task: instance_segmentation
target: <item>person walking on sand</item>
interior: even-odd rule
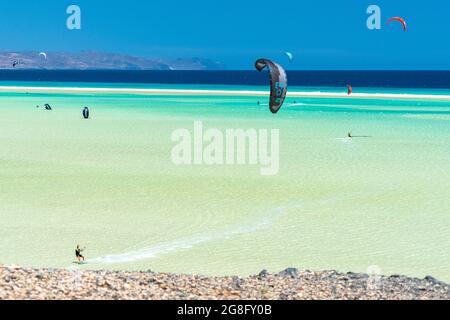
[[[79,262],[83,262],[85,261],[85,257],[82,254],[82,253],[84,250],[83,248],[82,250],[78,244],[75,250],[75,254],[78,261]]]

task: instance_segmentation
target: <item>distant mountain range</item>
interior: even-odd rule
[[[188,58],[171,60],[140,57],[128,55],[96,52],[81,52],[77,53],[61,52],[46,52],[47,58],[39,52],[0,52],[0,69],[10,69],[67,70],[224,70],[225,66],[220,62],[207,59],[197,58]]]

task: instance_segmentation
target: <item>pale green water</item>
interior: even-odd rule
[[[263,106],[256,106],[256,97],[151,97],[133,96],[0,94],[0,263],[33,266],[70,267],[73,260],[73,248],[78,243],[88,246],[89,268],[150,269],[158,271],[209,274],[254,274],[265,268],[276,271],[292,266],[304,269],[364,272],[376,264],[384,274],[398,273],[416,276],[432,275],[448,282],[450,278],[450,104],[446,102],[334,99],[295,99],[305,105],[286,108],[275,117]],[[260,176],[259,166],[177,166],[172,165],[170,134],[177,128],[192,129],[194,120],[201,120],[207,128],[280,128],[281,153],[279,174],[272,177]],[[83,120],[81,114],[83,105],[90,105],[93,119]],[[348,141],[342,138],[349,132],[373,137]],[[47,103],[55,107],[53,112],[36,109],[34,105]]]

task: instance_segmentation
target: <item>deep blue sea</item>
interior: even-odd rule
[[[0,70],[0,81],[51,82],[80,82],[103,83],[129,83],[152,84],[189,84],[212,85],[242,85],[259,86],[267,84],[267,76],[266,72],[248,71],[121,71],[99,70],[80,71],[20,70]],[[328,87],[341,87],[351,83],[355,87],[378,88],[412,88],[435,89],[450,89],[450,71],[288,71],[289,86]]]

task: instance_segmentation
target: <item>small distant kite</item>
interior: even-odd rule
[[[290,63],[292,63],[294,59],[294,55],[290,52],[285,52],[285,54],[288,58]]]
[[[83,110],[83,115],[84,119],[89,119],[90,115],[90,112],[88,107],[85,107]]]
[[[407,30],[407,25],[406,21],[402,18],[398,17],[394,17],[390,19],[389,20],[387,23],[388,24],[393,21],[400,21],[398,22],[402,23],[404,31],[405,33]]]
[[[287,79],[287,75],[284,69],[279,64],[275,63],[268,59],[260,59],[256,61],[255,66],[258,71],[263,71],[261,70],[267,69],[269,74],[270,80],[270,90],[271,88],[270,97],[270,110],[274,115],[280,110],[283,104],[286,97],[288,86]]]
[[[47,59],[47,54],[44,52],[40,52],[39,55],[45,57],[43,58]]]
[[[348,95],[351,95],[353,92],[353,87],[351,85],[347,85],[348,93]]]
[[[14,69],[19,63],[18,61],[14,61],[12,65]]]

